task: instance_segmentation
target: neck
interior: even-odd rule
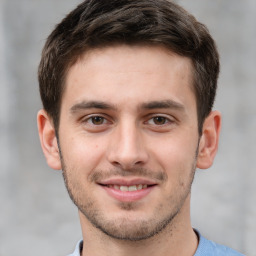
[[[114,239],[105,234],[93,226],[88,221],[85,216],[80,213],[80,217],[82,228],[84,244],[82,256],[128,256],[132,255],[151,256],[183,256],[194,255],[198,244],[197,236],[191,227],[189,207],[185,206],[189,209],[181,209],[181,210],[167,227],[155,236],[141,241],[130,241]]]

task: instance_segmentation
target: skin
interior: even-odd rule
[[[38,125],[41,144],[49,166],[55,169],[63,169],[64,179],[71,198],[78,207],[84,240],[83,255],[148,255],[194,255],[198,242],[190,222],[190,190],[196,168],[210,168],[217,150],[220,127],[220,112],[212,111],[204,123],[202,136],[199,138],[195,96],[192,87],[192,67],[190,59],[179,56],[163,48],[155,46],[129,46],[121,45],[92,50],[83,55],[68,71],[61,108],[58,144],[52,120],[44,110],[38,112]],[[151,186],[138,192],[122,192],[108,185],[130,185],[146,184]]]

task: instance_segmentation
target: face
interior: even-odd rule
[[[131,240],[140,240],[154,235],[173,223],[176,218],[185,218],[189,202],[190,189],[195,170],[199,137],[197,122],[196,101],[192,86],[192,69],[190,60],[158,47],[132,46],[118,46],[93,50],[85,54],[68,72],[65,91],[62,100],[59,131],[59,142],[63,172],[67,188],[72,199],[79,208],[83,221],[92,226],[115,238]]]

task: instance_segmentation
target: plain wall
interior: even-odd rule
[[[0,0],[0,169],[0,256],[34,255],[43,256],[66,255],[72,251],[81,234],[76,207],[71,203],[63,183],[61,172],[51,170],[46,164],[39,143],[36,124],[36,115],[41,106],[38,90],[37,71],[41,50],[48,35],[56,24],[68,12],[80,2],[67,0]],[[255,170],[256,158],[256,83],[256,0],[180,0],[179,3],[194,14],[201,22],[206,24],[216,41],[220,52],[222,65],[215,108],[223,113],[223,126],[219,151],[214,165],[208,171],[198,170],[193,187],[192,196],[192,218],[193,226],[210,239],[222,243],[249,255],[256,255],[256,174]]]

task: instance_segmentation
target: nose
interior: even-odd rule
[[[131,125],[127,124],[123,124],[116,128],[112,135],[110,139],[108,154],[108,160],[111,164],[115,166],[123,169],[128,170],[135,167],[142,167],[147,162],[149,157],[146,148],[145,142],[143,139],[142,132],[135,124]]]

